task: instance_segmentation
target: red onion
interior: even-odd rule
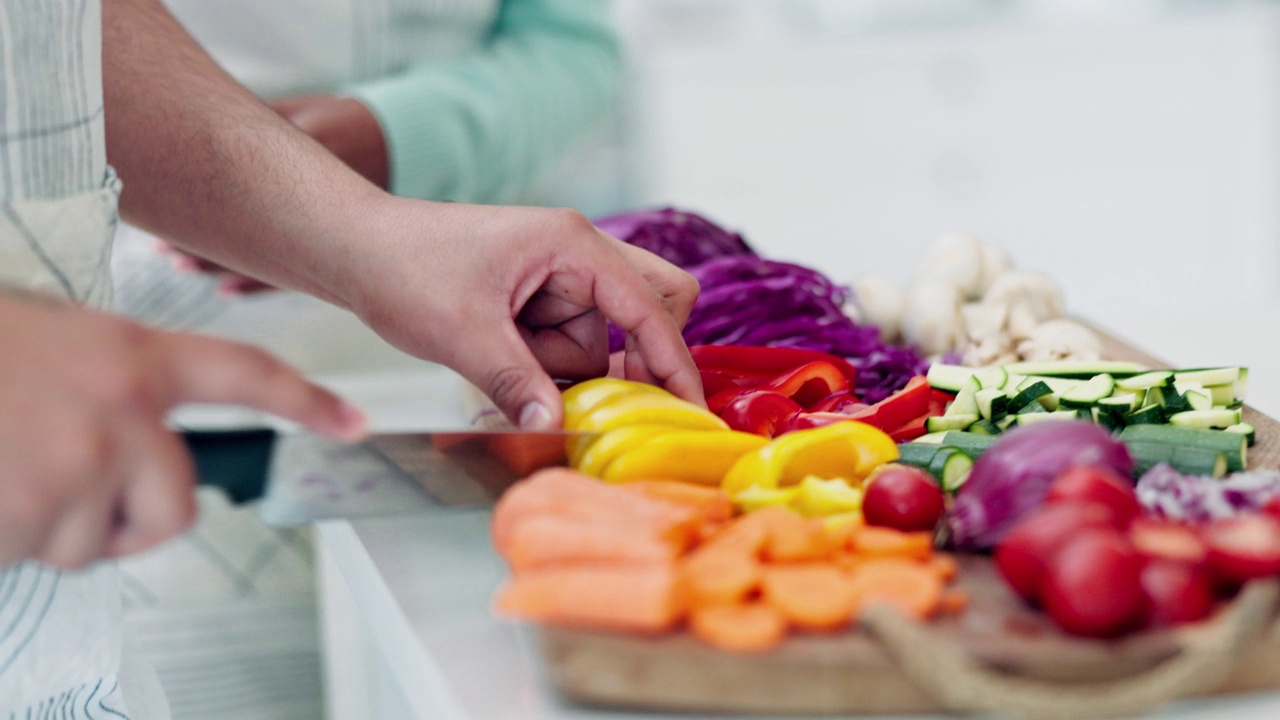
[[[1013,524],[1042,504],[1052,480],[1064,470],[1074,465],[1089,465],[1109,468],[1124,477],[1131,477],[1134,465],[1127,448],[1105,430],[1089,422],[1056,420],[1018,427],[1006,433],[976,461],[968,479],[958,492],[948,520],[951,542],[961,551],[993,548]]]

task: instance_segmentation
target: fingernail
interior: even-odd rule
[[[363,438],[367,433],[367,415],[359,408],[349,403],[344,402],[340,409],[340,432],[345,439],[355,440]]]
[[[519,415],[518,422],[521,429],[530,430],[541,430],[552,429],[552,418],[550,412],[542,403],[535,401],[527,404],[523,407]]]

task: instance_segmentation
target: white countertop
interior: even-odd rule
[[[490,597],[506,571],[489,546],[487,513],[424,507],[421,514],[371,520],[331,521],[318,526],[319,543],[348,589],[371,641],[392,677],[381,678],[401,695],[407,717],[467,720],[628,720],[656,715],[596,710],[565,704],[542,677],[540,656],[526,627],[494,618],[489,611]],[[1264,410],[1280,411],[1280,338],[1273,339],[1280,308],[1253,307],[1201,317],[1167,317],[1158,312],[1119,314],[1106,326],[1144,349],[1181,366],[1239,364],[1251,366],[1250,402]],[[1153,717],[1265,719],[1280,717],[1279,693],[1183,703]],[[382,406],[373,408],[375,418],[403,419],[380,381],[335,381],[358,400],[379,396]],[[440,401],[439,374],[421,388]]]

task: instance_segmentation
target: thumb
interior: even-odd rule
[[[533,430],[548,430],[560,428],[563,420],[563,406],[559,390],[534,357],[513,326],[507,325],[503,330],[491,336],[493,342],[480,347],[472,347],[473,351],[457,358],[454,368],[468,380],[481,389],[508,418],[522,429]]]

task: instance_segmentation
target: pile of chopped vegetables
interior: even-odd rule
[[[700,281],[702,292],[683,331],[689,345],[739,345],[788,347],[815,350],[846,358],[858,370],[856,392],[866,403],[880,402],[929,367],[916,351],[882,342],[877,327],[857,325],[843,310],[850,297],[848,289],[837,285],[816,270],[799,265],[765,259],[753,253],[740,236],[723,230],[698,215],[667,209],[608,217],[596,221],[600,228],[631,244],[645,248],[686,269]],[[613,352],[623,348],[624,337],[619,329],[611,327],[610,345]]]

